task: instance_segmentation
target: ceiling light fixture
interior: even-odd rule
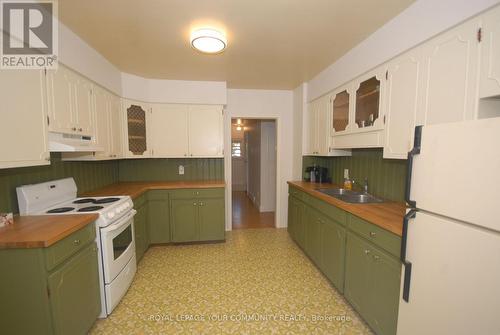
[[[227,40],[225,35],[221,32],[214,29],[208,28],[204,28],[196,30],[191,33],[191,43],[192,47],[204,53],[213,54],[222,52],[227,46]]]

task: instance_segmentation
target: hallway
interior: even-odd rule
[[[244,191],[234,191],[232,194],[232,228],[235,229],[262,228],[274,228],[275,212],[259,212],[259,211]]]

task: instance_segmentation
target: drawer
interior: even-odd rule
[[[225,190],[224,188],[212,188],[208,189],[179,189],[171,191],[170,196],[173,199],[182,199],[205,198],[224,198]]]
[[[151,190],[147,192],[147,199],[150,200],[163,200],[168,201],[169,197],[169,191],[167,190]]]
[[[319,199],[311,197],[307,201],[308,204],[330,218],[344,226],[346,225],[347,221],[347,212],[341,209],[337,208],[337,207]]]
[[[134,199],[133,200],[134,205],[134,209],[137,209],[141,207],[145,204],[147,199],[146,198],[146,193],[145,193],[140,196]]]
[[[94,223],[91,223],[60,241],[44,250],[46,266],[47,270],[51,270],[77,252],[85,247],[89,243],[95,240],[96,234],[95,227]]]
[[[349,215],[349,220],[348,225],[349,229],[387,251],[397,257],[400,257],[401,241],[401,237],[353,215]]]
[[[300,200],[303,200],[305,193],[292,186],[289,186],[289,195],[294,197]]]

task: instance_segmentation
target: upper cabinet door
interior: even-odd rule
[[[0,111],[1,121],[3,125],[0,135],[0,168],[7,168],[50,164],[50,157],[48,152],[47,135],[47,124],[46,97],[43,71],[27,70],[0,70],[0,98],[1,104]]]
[[[356,82],[354,93],[354,111],[353,115],[354,119],[350,120],[349,125],[349,130],[369,130],[382,129],[383,125],[384,109],[383,111],[384,104],[383,97],[385,85],[385,66],[381,66],[375,70],[359,78]]]
[[[126,142],[127,140],[126,149],[126,156],[132,158],[151,157],[151,149],[148,140],[149,133],[148,135],[150,116],[151,112],[149,107],[146,104],[139,102],[128,100],[124,102],[124,110],[126,124],[125,126]]]
[[[123,154],[123,149],[122,140],[123,136],[122,131],[121,108],[121,100],[118,96],[110,95],[109,100],[109,111],[110,133],[111,141],[110,139],[111,149],[111,155],[115,158],[121,158]]]
[[[191,105],[189,108],[188,118],[189,126],[189,148],[190,156],[197,157],[223,157],[223,136],[222,127],[223,121],[222,106],[214,105]]]
[[[73,133],[77,130],[74,125],[77,121],[74,116],[73,108],[73,92],[74,88],[73,83],[73,74],[70,70],[60,64],[56,71],[50,70],[47,73],[48,112],[50,120],[49,131],[64,133]]]
[[[162,105],[158,104],[152,106],[151,136],[153,153],[154,157],[166,158],[187,157],[189,153],[188,138],[188,115],[189,105],[174,104]]]
[[[425,86],[424,103],[422,110],[423,114],[418,117],[418,123],[428,125],[474,119],[477,113],[477,94],[478,48],[479,43],[477,38],[479,26],[479,21],[475,19],[442,34],[423,45],[425,68],[425,74],[422,78]]]
[[[81,76],[74,74],[74,111],[76,115],[76,121],[74,125],[77,129],[77,133],[88,136],[94,136],[94,130],[92,112],[92,86],[91,82]]]
[[[482,18],[482,50],[480,86],[480,97],[482,98],[496,96],[500,96],[500,7],[498,7],[485,14]]]
[[[319,100],[315,100],[308,104],[306,129],[307,133],[307,137],[306,155],[318,155],[319,153],[318,120]]]
[[[422,62],[421,49],[417,49],[406,53],[389,62],[386,96],[386,124],[385,135],[384,158],[406,159],[408,151],[412,149],[413,138],[417,112],[421,95],[420,80],[419,80],[422,67]]]
[[[111,149],[111,138],[110,127],[109,98],[109,94],[105,90],[95,86],[93,94],[94,110],[96,125],[96,141],[99,146],[103,147],[104,151],[102,152],[96,152],[96,156],[107,158],[112,158]]]
[[[340,132],[345,131],[349,123],[350,99],[350,94],[347,89],[343,89],[342,91],[333,93],[331,97],[332,122],[331,127],[333,131],[333,134]]]

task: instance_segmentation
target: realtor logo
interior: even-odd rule
[[[0,68],[5,69],[53,69],[57,67],[57,19],[56,21],[57,7],[53,1],[7,0],[0,0],[1,24],[2,35],[1,36],[1,57]]]

